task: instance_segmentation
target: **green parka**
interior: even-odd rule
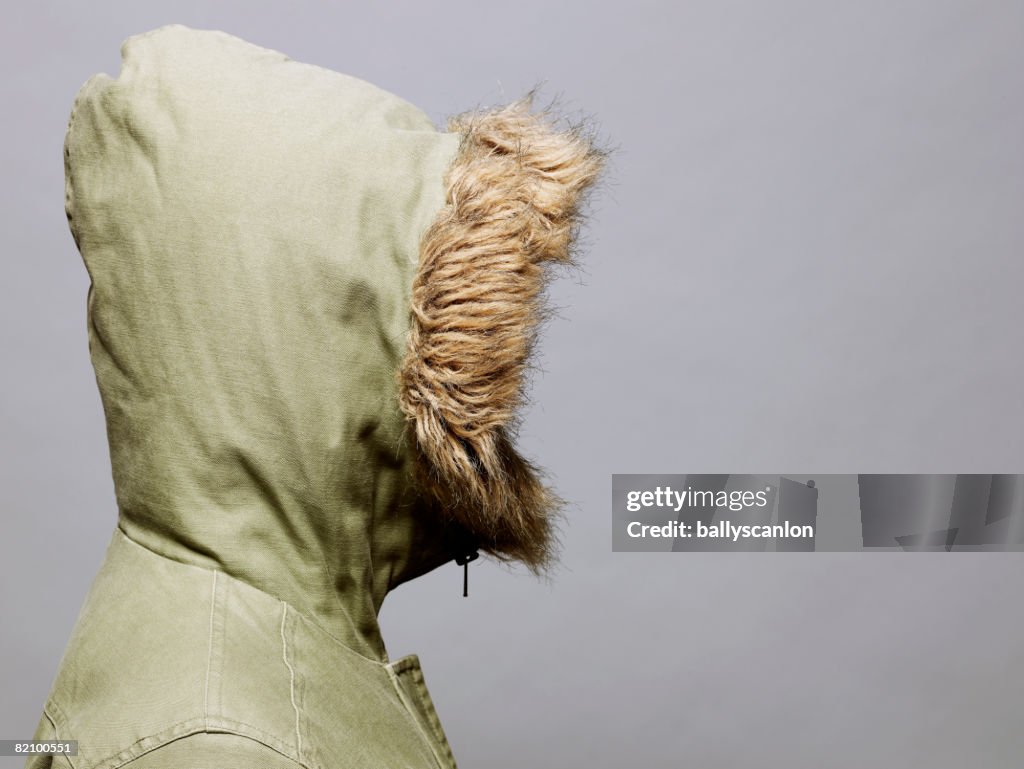
[[[26,766],[89,769],[423,768],[456,766],[415,656],[389,661],[376,619],[387,592],[411,578],[479,551],[541,569],[551,556],[551,522],[558,501],[512,446],[514,414],[539,310],[544,261],[567,261],[580,199],[599,171],[601,155],[578,129],[560,129],[523,100],[505,108],[462,115],[440,132],[418,108],[364,81],[307,64],[220,32],[171,25],[125,40],[119,77],[92,76],[75,98],[65,143],[66,207],[71,231],[91,279],[87,297],[88,344],[106,417],[118,516],[104,562],[86,598],[39,722],[36,739],[79,740],[78,756],[38,756]]]

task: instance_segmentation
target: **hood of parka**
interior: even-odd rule
[[[66,207],[70,227],[91,279],[87,304],[89,346],[107,422],[119,527],[137,543],[171,559],[224,571],[289,604],[363,655],[386,658],[376,617],[387,592],[399,584],[476,550],[541,571],[553,561],[559,498],[515,445],[516,424],[540,321],[549,265],[570,263],[583,200],[605,161],[582,122],[562,128],[548,111],[532,111],[532,94],[507,106],[455,115],[440,132],[418,108],[365,81],[301,62],[225,33],[170,25],[125,40],[119,77],[97,75],[83,85],[75,100],[65,141]]]
[[[388,590],[453,558],[464,541],[463,528],[432,513],[411,484],[410,433],[398,405],[397,378],[410,326],[410,296],[422,234],[445,203],[444,175],[459,147],[460,133],[438,132],[423,111],[360,79],[295,61],[222,32],[172,25],[130,38],[122,45],[122,69],[117,79],[101,74],[89,79],[76,98],[65,143],[67,218],[91,279],[87,302],[89,347],[105,413],[120,526],[133,540],[167,557],[225,571],[291,604],[365,656],[384,657],[376,615]]]

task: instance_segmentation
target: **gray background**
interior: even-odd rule
[[[462,599],[459,567],[447,566],[391,595],[381,617],[392,656],[417,651],[457,757],[463,767],[982,767],[1019,767],[1024,756],[1024,626],[1019,599],[1024,560],[1019,554],[663,554],[610,552],[611,473],[736,472],[1021,472],[1024,467],[1021,346],[1024,227],[1024,6],[1018,2],[782,2],[480,3],[37,2],[6,8],[3,27],[0,329],[3,359],[0,435],[3,531],[0,559],[0,737],[30,737],[75,617],[116,519],[103,416],[86,348],[85,304],[88,279],[64,221],[61,143],[73,94],[93,72],[117,73],[122,39],[168,22],[219,28],[303,60],[361,76],[422,106],[434,117],[515,97],[539,80],[600,120],[605,137],[620,147],[608,186],[594,202],[585,271],[555,284],[552,297],[562,316],[548,326],[522,443],[572,502],[561,569],[550,584],[486,563],[471,568],[471,598]]]

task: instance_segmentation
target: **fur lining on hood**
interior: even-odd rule
[[[463,133],[462,143],[445,178],[446,202],[424,234],[411,297],[412,321],[409,343],[399,375],[401,409],[414,425],[419,484],[446,514],[468,529],[479,549],[502,560],[521,561],[537,572],[553,561],[554,522],[563,502],[541,479],[541,472],[514,447],[517,412],[523,401],[525,377],[543,310],[543,294],[552,264],[569,264],[581,220],[581,205],[604,165],[605,154],[579,126],[559,129],[548,110],[532,112],[533,92],[506,107],[460,114],[449,121],[448,131]]]

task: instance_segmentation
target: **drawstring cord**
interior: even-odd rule
[[[479,553],[475,550],[471,551],[455,557],[455,563],[464,567],[463,592],[463,597],[468,597],[468,579],[469,563],[475,560],[479,557]]]

